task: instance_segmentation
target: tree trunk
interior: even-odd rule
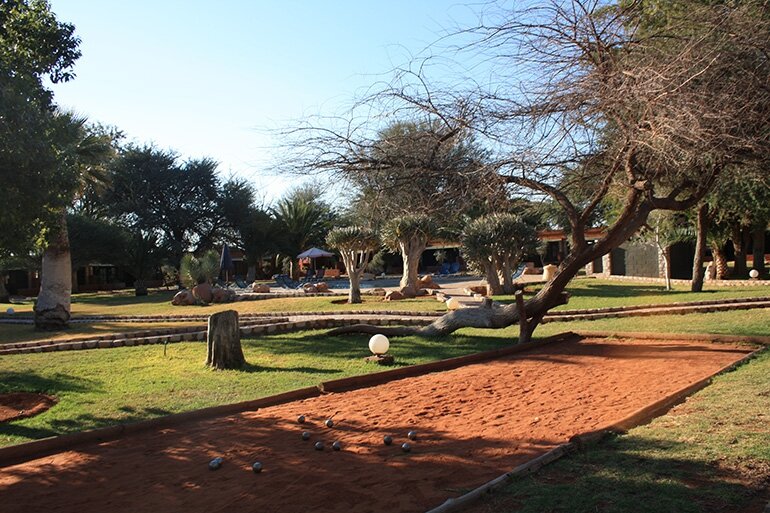
[[[360,286],[360,279],[363,272],[363,268],[354,272],[349,271],[350,288],[348,302],[350,304],[358,304],[362,303],[361,293]]]
[[[502,294],[503,290],[500,284],[499,277],[497,270],[494,264],[490,261],[491,262],[485,262],[485,279],[487,283],[487,295],[489,296]]]
[[[41,283],[40,292],[34,306],[34,322],[37,330],[58,330],[67,328],[70,317],[72,278],[71,259],[65,212],[61,212],[58,228],[49,241],[42,258]]]
[[[671,282],[670,261],[670,248],[664,248],[663,256],[663,260],[665,281],[665,288],[668,292],[672,290]]]
[[[504,294],[511,294],[515,292],[515,288],[513,284],[512,275],[513,271],[511,263],[511,259],[507,258],[502,263],[502,288]]]
[[[73,267],[71,272],[72,274],[71,281],[72,287],[70,292],[75,293],[79,292],[79,287],[77,279],[77,271],[78,270]]]
[[[400,284],[400,292],[406,297],[415,297],[418,289],[418,284],[419,276],[418,271],[420,258],[426,246],[425,242],[421,240],[411,239],[405,244],[400,244],[403,264],[403,272]]]
[[[721,244],[717,242],[713,242],[710,244],[715,267],[715,279],[719,280],[723,280],[728,277],[729,271],[728,262]]]
[[[762,276],[765,272],[764,256],[765,252],[765,228],[758,228],[752,231],[753,247],[753,268],[760,272]]]
[[[7,289],[5,284],[6,280],[6,275],[0,273],[0,303],[10,303],[10,295]]]
[[[745,249],[743,242],[742,230],[740,225],[733,226],[731,239],[733,246],[735,256],[733,274],[735,278],[745,278],[748,273]]]
[[[705,256],[706,244],[706,236],[709,226],[708,209],[708,205],[703,204],[698,207],[697,216],[696,242],[691,285],[691,292],[700,292],[703,290],[704,275],[705,274],[703,265]]]
[[[238,369],[243,367],[246,363],[241,346],[238,315],[237,311],[227,310],[210,316],[208,321],[207,340],[207,350],[206,365],[218,369]]]

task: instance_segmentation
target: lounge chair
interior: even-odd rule
[[[524,273],[527,267],[526,263],[521,263],[513,273],[512,276],[512,280],[515,280],[521,277]]]
[[[302,283],[292,280],[288,275],[282,274],[278,274],[272,277],[279,286],[285,289],[292,290],[296,290],[302,287]]]

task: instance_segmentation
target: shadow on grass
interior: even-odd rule
[[[720,466],[718,461],[711,462],[699,461],[686,455],[690,448],[686,443],[656,440],[637,436],[630,436],[608,440],[591,446],[585,451],[568,456],[532,475],[517,478],[506,488],[472,510],[476,512],[484,511],[530,513],[546,511],[553,512],[586,513],[590,512],[617,513],[632,511],[642,513],[675,512],[687,513],[733,511],[749,502],[752,496],[763,489],[763,480],[746,479],[730,469]]]
[[[244,344],[249,344],[274,354],[283,355],[301,354],[306,355],[318,354],[319,356],[349,360],[359,360],[371,355],[368,345],[369,335],[353,334],[332,336],[322,332],[307,332],[295,335],[276,335],[259,339],[248,340]],[[511,340],[498,337],[451,335],[450,336],[428,339],[413,336],[392,338],[389,351],[396,359],[396,366],[410,365],[416,363],[450,358],[467,354],[510,346]]]
[[[44,376],[31,372],[26,372],[0,371],[0,393],[15,392],[33,392],[50,394],[54,395],[61,392],[90,392],[97,391],[101,388],[97,381],[80,378],[76,378],[69,375],[59,373],[48,376]]]

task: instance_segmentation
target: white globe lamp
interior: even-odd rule
[[[750,278],[756,280],[759,276],[759,271],[756,269],[752,269],[749,273]]]
[[[375,334],[370,338],[369,343],[369,348],[371,352],[375,355],[382,355],[386,354],[389,348],[389,339],[385,335],[379,334]]]
[[[388,338],[382,334],[374,334],[369,341],[369,348],[373,355],[365,359],[369,362],[374,362],[383,365],[391,365],[394,361],[393,356],[386,354],[390,346]]]

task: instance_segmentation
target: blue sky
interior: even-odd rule
[[[364,87],[387,78],[389,70],[409,60],[451,27],[474,23],[473,9],[453,2],[436,0],[341,1],[153,0],[50,0],[58,19],[75,24],[83,55],[76,65],[76,80],[54,87],[57,103],[97,121],[119,127],[133,140],[175,150],[185,157],[209,156],[220,162],[220,171],[225,175],[232,173],[250,179],[268,200],[284,191],[289,183],[286,178],[263,175],[276,143],[263,129],[287,126],[291,121],[313,114],[339,114]]]

